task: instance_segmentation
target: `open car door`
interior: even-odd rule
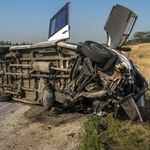
[[[104,28],[107,34],[107,43],[110,48],[115,49],[120,48],[127,39],[130,34],[135,23],[137,18],[137,16],[134,12],[127,8],[123,6],[117,4],[117,5],[113,7],[108,18]]]
[[[60,40],[65,40],[70,38],[69,23],[69,4],[71,3],[68,3],[61,9],[51,18],[50,23],[49,32],[48,41],[55,40],[62,41]]]

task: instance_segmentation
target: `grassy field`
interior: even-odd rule
[[[125,52],[124,54],[136,64],[140,69],[142,74],[150,80],[150,68],[149,70],[150,66],[150,43],[144,43],[146,44],[141,44],[130,46],[129,46],[132,50],[129,52]]]
[[[87,119],[85,123],[85,136],[83,142],[80,147],[81,150],[101,150],[105,149],[124,150],[149,150],[150,148],[150,117],[148,113],[147,120],[147,121],[143,123],[137,122],[133,122],[129,120],[121,120],[115,119],[111,114],[106,117],[102,118],[101,118],[94,116]],[[139,67],[141,71],[140,71],[144,76],[150,80],[150,43],[145,43],[147,44],[142,44],[130,46],[130,48],[133,50],[129,52],[124,52],[125,55],[130,59],[132,59],[135,64]],[[150,93],[148,90],[146,93],[145,99],[146,97],[147,103],[150,99]]]
[[[142,75],[150,81],[150,43],[143,43],[145,44],[141,44],[129,46],[132,50],[129,52],[124,52],[125,55],[135,63],[133,64],[136,64],[139,68]],[[146,100],[149,100],[150,98],[150,91],[149,89],[146,93]]]

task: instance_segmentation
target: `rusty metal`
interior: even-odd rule
[[[16,95],[18,95],[18,92],[9,90],[4,90],[4,93]]]
[[[32,49],[36,49],[39,48],[37,49],[43,48],[52,47],[56,45],[56,41],[49,41],[45,42],[37,43],[31,45],[27,45],[15,46],[10,47],[10,51],[14,51],[18,50],[16,51],[22,50],[26,50],[30,49],[28,50]]]
[[[10,88],[14,86],[15,85],[0,85],[0,88],[4,87],[2,88],[6,87],[10,87]]]
[[[71,76],[69,75],[48,75],[36,74],[32,74],[29,76],[33,77],[46,78],[51,78],[49,79],[53,78],[51,79],[64,78],[69,78]]]
[[[41,59],[41,57],[31,58],[20,58],[21,61],[31,61],[32,60],[34,61],[38,61],[41,60],[39,61],[48,60],[46,61],[50,60],[48,61],[59,60],[71,60],[76,58],[76,56],[71,57],[67,57],[55,56],[45,56],[47,57],[43,56]]]
[[[25,87],[21,87],[22,90],[34,92],[35,90],[36,89]]]
[[[15,97],[11,98],[16,101],[25,103],[30,104],[34,104],[32,105],[38,104],[40,104],[35,102],[36,101],[31,102],[30,100],[21,98],[13,98]]]
[[[16,73],[6,72],[2,74],[9,75],[21,76],[25,76],[36,77],[40,77],[53,78],[68,78],[71,76],[69,75],[49,75],[35,74],[30,74]]]
[[[54,67],[50,67],[50,69],[58,71],[70,72],[71,70],[71,69],[59,68]]]
[[[50,62],[46,62],[43,61],[39,62],[33,62],[33,70],[36,71],[43,72],[50,73],[50,67],[52,63]]]
[[[58,41],[57,46],[63,47],[69,49],[73,51],[76,51],[77,50],[77,46],[78,45],[74,44],[69,43],[71,44],[63,42],[59,42]]]
[[[94,92],[83,92],[79,95],[82,96],[89,98],[101,97],[105,95],[106,93],[106,91],[104,90],[100,90],[102,91]]]
[[[29,76],[29,74],[19,73],[14,73],[8,72],[4,72],[5,75],[10,75],[23,76]]]
[[[9,66],[14,67],[32,67],[32,65],[24,64],[9,64]]]
[[[58,43],[55,41],[46,41],[48,42],[35,43],[37,44],[29,45],[15,46],[10,47],[10,51],[18,50],[29,49],[34,49],[39,48],[37,49],[43,48],[52,47],[56,46],[57,43],[57,47],[58,46],[66,48],[73,50],[77,50],[77,45],[67,43],[63,42],[58,42]]]

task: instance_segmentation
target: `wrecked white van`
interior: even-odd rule
[[[21,101],[29,103],[42,104],[47,111],[57,103],[68,108],[85,109],[87,105],[90,110],[102,115],[105,113],[112,112],[118,113],[119,108],[123,108],[126,113],[133,121],[138,119],[143,120],[140,112],[136,103],[139,101],[143,104],[143,96],[147,87],[147,83],[140,73],[135,65],[127,58],[123,55],[119,53],[116,49],[122,50],[122,45],[127,39],[137,19],[137,15],[132,11],[124,6],[118,5],[113,7],[104,28],[107,34],[107,46],[93,41],[88,41],[78,44],[68,43],[66,40],[70,38],[69,17],[69,2],[63,8],[54,15],[50,21],[49,36],[47,42],[38,43],[31,45],[16,46],[0,48],[0,101],[9,100]]]

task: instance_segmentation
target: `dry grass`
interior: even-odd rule
[[[131,51],[129,52],[121,52],[125,55],[130,59],[131,59],[136,66],[138,66],[139,70],[144,77],[149,80],[150,83],[150,43],[142,43],[144,44],[140,44],[128,46],[130,49],[131,47]],[[149,106],[150,104],[150,84],[149,86],[149,90],[146,92],[145,97],[146,100],[149,100]]]
[[[150,68],[149,70],[150,66],[150,43],[143,43],[145,44],[141,44],[129,46],[132,50],[129,52],[124,52],[125,55],[130,59],[140,68],[141,72],[144,76],[150,80]]]
[[[124,54],[136,64],[139,68],[142,75],[150,81],[150,43],[146,43],[142,44],[128,46],[132,49],[131,50],[130,52],[123,52],[123,54]],[[150,100],[150,91],[149,89],[146,93],[146,100]],[[150,89],[150,86],[149,87]]]

